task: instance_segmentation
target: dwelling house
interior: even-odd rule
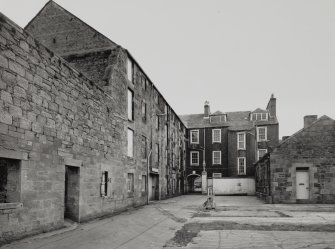
[[[304,128],[291,136],[286,138],[271,152],[267,154],[255,164],[256,174],[256,192],[258,196],[266,200],[270,203],[335,203],[335,121],[327,116],[323,116],[318,119],[316,115],[304,116]]]
[[[184,185],[184,140],[186,129],[183,123],[134,58],[128,51],[101,34],[53,1],[49,1],[24,30],[1,14],[0,19],[0,198],[0,243],[31,234],[62,227],[66,218],[80,222],[126,209],[130,207],[147,204],[150,199],[162,199],[183,193]]]
[[[187,131],[188,138],[186,152],[186,174],[188,187],[188,191],[194,191],[201,182],[203,191],[207,191],[207,185],[218,184],[214,186],[216,194],[254,194],[254,169],[253,164],[261,157],[278,144],[278,121],[276,115],[276,98],[272,95],[265,110],[258,108],[253,111],[227,112],[217,111],[211,114],[209,104],[206,100],[204,107],[204,112],[200,114],[192,114],[180,116],[187,127]],[[223,180],[214,180],[210,180],[219,178]]]

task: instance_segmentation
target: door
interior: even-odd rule
[[[79,222],[79,185],[80,179],[79,172],[79,168],[77,167],[66,166],[65,169],[65,183],[64,204],[64,218],[67,218]]]
[[[309,199],[309,172],[305,170],[303,171],[299,171],[297,168],[296,175],[296,199],[300,199],[307,200]]]

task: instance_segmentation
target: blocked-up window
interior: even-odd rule
[[[237,141],[238,147],[238,149],[243,150],[247,149],[246,148],[246,139],[245,132],[239,132],[238,134],[237,132],[237,137],[238,143]]]
[[[127,156],[132,157],[134,156],[134,150],[133,143],[134,131],[128,128],[127,141]]]
[[[267,127],[265,126],[261,126],[263,127],[257,127],[257,141],[266,141],[267,139]]]
[[[155,160],[157,164],[158,164],[160,160],[159,146],[160,145],[156,143],[155,146]]]
[[[128,192],[133,193],[134,191],[134,174],[132,173],[128,173],[127,180],[127,190]]]
[[[141,147],[142,153],[142,159],[146,159],[147,157],[147,138],[144,136],[142,136],[142,149]]]
[[[238,157],[238,174],[241,175],[245,175],[246,173],[246,158],[244,157]]]
[[[128,120],[129,120],[133,121],[134,119],[134,94],[132,90],[128,88],[127,104],[128,112]]]
[[[157,116],[155,116],[155,126],[156,130],[159,130],[159,117]]]
[[[221,143],[221,129],[213,129],[212,132],[212,142],[215,143]]]
[[[20,160],[9,159],[5,158],[0,158],[0,203],[7,203],[18,202],[20,201],[21,189],[20,165]]]
[[[141,106],[142,114],[142,120],[145,121],[147,120],[147,105],[144,99],[142,102],[142,108]]]
[[[221,151],[213,151],[213,165],[217,165],[221,164]]]
[[[147,184],[146,175],[142,175],[142,188],[141,188],[143,192],[146,192],[147,190]]]
[[[129,57],[127,60],[127,77],[130,82],[133,82],[133,63],[131,59]]]
[[[191,161],[191,165],[194,166],[198,166],[199,164],[199,152],[197,151],[191,151],[190,153]]]

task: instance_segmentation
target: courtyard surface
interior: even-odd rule
[[[28,238],[2,246],[1,249],[17,248],[28,249],[43,248],[48,249],[65,248],[63,249],[88,248],[100,249],[163,248],[169,249],[176,248],[196,248],[200,249],[219,248],[335,248],[335,205],[309,205],[305,204],[279,205],[265,204],[255,197],[239,196],[215,196],[216,210],[205,210],[202,206],[206,199],[203,195],[187,195],[151,203],[147,206],[132,209],[112,217],[99,219],[84,224],[74,225],[64,229]]]

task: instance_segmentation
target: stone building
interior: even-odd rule
[[[276,115],[276,98],[272,95],[265,110],[258,108],[253,111],[229,112],[225,112],[217,111],[211,114],[209,103],[205,101],[204,112],[200,114],[193,114],[180,116],[184,122],[188,130],[188,140],[186,152],[186,171],[188,191],[193,191],[202,183],[202,190],[206,191],[207,185],[211,185],[215,183],[212,179],[221,179],[215,189],[216,194],[254,194],[254,169],[253,164],[261,157],[278,144],[278,121]]]
[[[0,190],[0,243],[28,235],[62,227],[66,218],[80,222],[147,203],[149,199],[162,199],[183,193],[184,185],[184,140],[186,128],[143,70],[127,50],[116,44],[55,3],[50,1],[23,30],[2,14],[0,16]]]
[[[335,203],[335,121],[327,116],[323,116],[318,119],[316,115],[304,116],[304,128],[291,136],[286,138],[275,148],[273,152],[267,154],[255,164],[256,172],[256,191],[257,195],[271,203]]]

